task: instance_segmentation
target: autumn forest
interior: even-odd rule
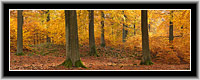
[[[115,10],[101,10],[96,9],[92,10],[56,10],[51,9],[49,10],[45,9],[37,10],[10,10],[10,54],[10,70],[190,70],[191,57],[190,48],[190,10],[178,10],[168,9],[158,10],[154,9],[146,10],[133,10],[129,9]]]

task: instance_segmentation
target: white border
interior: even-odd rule
[[[191,9],[9,9],[9,71],[191,71]],[[190,70],[10,70],[10,10],[190,10]]]

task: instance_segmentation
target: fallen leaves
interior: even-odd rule
[[[97,57],[99,58],[89,56],[85,57],[82,57],[81,59],[84,65],[88,67],[88,69],[82,68],[66,68],[63,66],[57,66],[60,64],[66,59],[61,57],[42,56],[39,57],[35,56],[30,56],[32,57],[26,56],[19,56],[11,55],[11,65],[10,69],[13,70],[187,70],[190,68],[190,64],[172,65],[165,64],[159,63],[155,63],[154,61],[154,65],[139,65],[140,61],[141,60],[134,60],[134,63],[132,59],[119,59],[119,60],[115,58],[111,58]],[[37,57],[37,59],[35,60],[33,59]],[[20,57],[24,57],[22,58],[20,60]]]
[[[28,69],[26,70],[35,69],[48,69],[48,67],[54,67],[62,63],[65,59],[66,58],[60,57],[44,56],[39,55],[29,56],[17,56],[13,54],[11,54],[11,60],[10,65],[11,65],[10,69],[12,70],[17,69]]]
[[[65,46],[51,45],[47,48],[42,48],[46,50],[42,51],[45,53],[50,53],[45,55],[33,53],[31,51],[32,56],[28,55],[29,52],[25,53],[25,55],[21,56],[17,56],[12,53],[10,55],[10,69],[13,70],[189,70],[190,68],[190,64],[170,64],[172,65],[166,64],[162,61],[158,61],[155,59],[153,59],[153,65],[139,65],[141,61],[140,59],[141,57],[141,52],[133,51],[131,54],[131,51],[126,50],[126,51],[113,48],[106,47],[104,48],[97,46],[97,51],[100,56],[101,57],[88,56],[88,46],[81,46],[80,48],[81,60],[86,67],[88,67],[88,69],[82,68],[78,68],[74,67],[70,68],[66,68],[63,66],[58,66],[62,63],[63,63],[66,57],[65,54],[65,49],[62,48]],[[39,51],[43,49],[40,47],[44,47],[44,45],[38,45],[38,47],[31,47],[34,48],[36,52],[41,52]],[[163,53],[159,53],[162,54],[165,58],[165,54],[164,56]],[[176,56],[172,54],[171,54],[171,56]],[[173,59],[167,58],[171,60],[175,60]],[[118,53],[117,55],[114,53]]]

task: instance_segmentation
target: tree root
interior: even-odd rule
[[[64,67],[69,68],[73,66],[71,59],[68,59],[64,61],[61,65],[66,66]]]
[[[153,65],[153,62],[152,61],[148,61],[144,62],[141,61],[140,65]]]
[[[81,60],[79,60],[75,62],[75,67],[79,67],[86,68],[88,67],[84,66]]]
[[[61,64],[58,66],[63,66],[67,68],[70,68],[74,66],[74,67],[79,67],[86,68],[88,67],[84,66],[81,60],[79,60],[75,62],[75,66],[73,64],[71,60],[72,59],[67,59],[69,60],[66,60]]]

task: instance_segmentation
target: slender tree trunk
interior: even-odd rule
[[[39,41],[41,45],[42,42],[42,38],[40,33],[39,37],[40,37]]]
[[[122,32],[123,30],[122,35],[122,41],[125,42],[127,41],[125,40],[127,36],[128,31],[124,28],[127,28],[127,25],[125,25],[127,16],[124,14],[124,10],[123,12],[124,15],[125,19],[124,17],[125,21],[124,19],[125,22],[123,24],[123,28]]]
[[[17,15],[17,54],[22,54],[23,52],[23,27],[22,29],[23,25],[23,15],[22,14],[23,10],[18,10],[17,13],[18,17]]]
[[[169,42],[173,42],[173,22],[170,21],[169,34]]]
[[[105,43],[104,32],[104,18],[105,20],[104,16],[104,12],[102,10],[101,13],[101,46],[104,47],[105,47]]]
[[[114,33],[113,27],[114,23],[111,23],[112,28],[111,26],[112,31],[112,35],[113,37]]]
[[[36,43],[35,39],[36,41],[35,36],[35,29],[34,32],[34,36],[33,34],[34,38],[34,46]]]
[[[44,37],[42,37],[41,37],[41,41],[40,39],[41,43],[42,43],[46,42],[45,41]],[[43,21],[42,19],[41,24],[44,25],[44,20]],[[46,13],[41,13],[41,15],[44,15]],[[42,10],[40,11],[44,12],[46,11]],[[45,34],[41,34],[41,36],[43,36]],[[43,33],[44,33],[44,32],[43,31]]]
[[[150,55],[149,46],[148,30],[148,19],[147,10],[141,10],[141,19],[142,19],[141,23],[142,37],[142,54],[143,54],[141,63],[139,64],[144,65],[151,65],[152,64]]]
[[[125,24],[123,24],[123,27],[122,32],[123,30],[122,35],[122,41],[125,42],[126,42],[125,37],[125,31],[124,27],[125,29]]]
[[[169,42],[172,43],[173,41],[173,37],[174,39],[173,34],[173,11],[171,11],[170,14],[171,16],[170,21],[169,34]]]
[[[136,35],[135,23],[134,26],[134,35]]]
[[[94,29],[94,10],[89,10],[89,46],[90,50],[89,55],[94,56],[98,56],[96,50],[95,42]]]
[[[150,31],[150,23],[149,25],[149,33]]]
[[[38,30],[37,29],[36,38],[37,44],[39,44],[38,34]]]
[[[49,24],[48,24],[47,29],[47,43],[50,43],[51,41],[50,37],[48,35],[49,34],[48,30]],[[46,13],[47,15],[47,20],[46,18],[47,22],[51,21],[50,20],[50,14],[48,9]]]
[[[114,23],[111,23],[112,27],[111,26],[112,36],[112,40],[114,40],[114,32],[113,27]]]
[[[80,59],[79,47],[78,36],[77,18],[76,10],[65,10],[65,24],[66,28],[65,26],[66,38],[66,60],[61,64],[64,65],[66,67],[71,67],[73,66],[78,67],[82,67],[86,68],[82,63]]]

